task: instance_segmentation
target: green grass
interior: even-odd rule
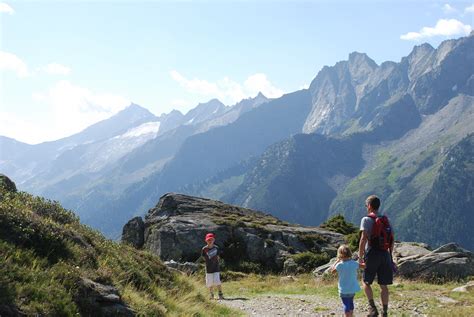
[[[157,257],[149,253],[110,241],[97,232],[81,224],[76,216],[70,211],[64,209],[57,203],[24,193],[7,191],[1,187],[0,200],[0,257],[2,261],[0,268],[0,305],[9,305],[28,315],[63,316],[74,316],[83,312],[78,295],[78,287],[82,278],[88,278],[100,283],[115,286],[126,304],[140,316],[235,316],[235,311],[207,300],[207,295],[204,289],[194,281],[168,270]]]

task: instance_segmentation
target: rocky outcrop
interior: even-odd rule
[[[122,234],[122,241],[130,244],[136,248],[141,248],[144,243],[144,228],[145,228],[143,220],[141,217],[136,217],[132,219],[124,226]]]
[[[5,175],[4,174],[0,174],[0,188],[5,190],[9,192],[16,192],[17,190],[15,183],[9,178]]]
[[[330,273],[331,268],[338,258],[334,257],[326,264],[320,266],[313,270],[313,274],[317,276],[325,274]]]
[[[469,251],[464,249],[453,243],[446,244],[431,252],[424,244],[404,243],[398,243],[395,248],[394,259],[398,265],[398,272],[402,277],[409,278],[418,278],[425,279],[440,278],[444,280],[449,279],[459,279],[474,275],[474,254]]]
[[[413,279],[422,279],[429,280],[435,278],[439,278],[443,280],[460,279],[474,275],[474,255],[469,251],[464,249],[453,243],[444,245],[432,251],[427,244],[414,242],[399,242],[395,244],[393,255],[394,262],[397,263],[398,269],[397,274],[404,278]],[[332,258],[330,262],[324,265],[317,267],[312,273],[318,276],[329,273],[330,269],[336,258]],[[469,285],[465,288],[473,287]],[[354,258],[356,257],[356,253],[354,253]]]
[[[144,239],[143,248],[159,255],[162,260],[174,260],[180,262],[193,262],[199,259],[201,249],[204,244],[204,235],[209,232],[216,234],[216,244],[222,248],[223,252],[222,258],[228,263],[235,263],[241,261],[248,261],[258,263],[264,268],[279,271],[283,269],[284,262],[294,253],[309,251],[318,252],[326,252],[331,255],[335,255],[337,246],[344,242],[343,235],[315,227],[306,227],[289,224],[269,215],[248,209],[230,205],[213,200],[177,194],[167,194],[161,197],[156,207],[150,210],[145,218],[143,232]],[[137,221],[135,217],[124,227],[122,239],[128,243],[132,242],[128,237],[136,237],[141,235],[141,227],[134,225]]]
[[[89,279],[83,278],[80,282],[76,301],[81,311],[81,315],[88,316],[117,316],[126,317],[135,315],[131,309],[124,304],[120,297],[117,289],[113,286],[100,284]]]
[[[401,243],[396,243],[395,246],[393,255],[395,262],[399,262],[403,259],[408,259],[411,257],[420,257],[425,255],[431,252],[430,248],[427,244],[414,242],[403,242]]]

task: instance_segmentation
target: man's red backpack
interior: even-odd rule
[[[373,213],[369,213],[369,217],[374,220],[374,223],[369,241],[369,246],[377,248],[383,250],[388,250],[392,246],[394,238],[392,228],[388,219],[385,215],[380,217]]]

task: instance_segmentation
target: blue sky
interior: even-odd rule
[[[388,60],[398,61],[410,52],[414,45],[427,42],[436,47],[442,40],[466,35],[473,27],[474,7],[473,2],[419,1],[194,1],[173,2],[167,1],[124,1],[80,2],[9,1],[0,3],[0,134],[30,143],[56,139],[75,133],[93,123],[111,116],[132,101],[147,108],[157,115],[175,109],[185,112],[199,103],[215,97],[230,105],[245,97],[254,96],[260,90],[271,98],[307,86],[322,67],[346,59],[351,51],[365,52],[378,63]]]

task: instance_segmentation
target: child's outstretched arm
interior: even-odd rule
[[[336,266],[340,261],[340,259],[337,259],[335,263],[331,266],[330,271],[331,273],[335,273],[337,272],[336,267]]]

